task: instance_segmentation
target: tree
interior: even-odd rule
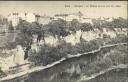
[[[54,20],[50,23],[49,24],[48,26],[47,24],[48,29],[47,29],[52,36],[59,39],[60,41],[61,37],[62,37],[62,38],[68,35],[69,33],[65,26],[66,23],[67,22],[61,19],[57,19],[59,20]]]
[[[8,30],[11,32],[15,31],[14,30],[14,28],[11,21],[9,23]]]
[[[70,23],[69,28],[70,26],[69,30],[75,33],[76,33],[76,31],[80,30],[81,23],[76,19],[73,19]]]

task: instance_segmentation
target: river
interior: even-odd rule
[[[2,81],[5,82],[74,82],[78,80],[80,76],[80,74],[79,73],[75,74],[74,70],[77,69],[77,70],[79,69],[79,65],[83,63],[86,63],[94,61],[97,59],[97,56],[104,56],[105,53],[107,53],[115,47],[111,47],[109,48],[102,48],[101,51],[94,53],[92,53],[80,56],[81,57],[67,59],[61,62],[61,63],[54,66],[50,68],[45,69],[41,71],[32,73],[31,74],[20,77],[6,81]],[[115,72],[111,72],[114,73],[119,72],[120,71],[116,71],[116,72],[113,70],[111,70]],[[103,78],[102,75],[101,78]],[[98,82],[97,79],[96,82]],[[92,82],[94,81],[89,81]],[[121,73],[123,73],[122,71]],[[107,75],[109,75],[108,73]],[[111,77],[111,74],[110,75]],[[119,76],[120,78],[120,75]]]
[[[95,78],[88,81],[86,82],[128,82],[128,68],[124,68],[126,69],[114,69],[106,73]],[[83,82],[84,82],[84,81],[83,80]]]

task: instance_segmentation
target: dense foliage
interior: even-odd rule
[[[93,40],[89,42],[84,41],[80,43],[78,43],[75,45],[74,46],[69,43],[64,42],[66,41],[60,41],[62,42],[58,45],[54,47],[48,46],[50,45],[41,46],[41,48],[39,52],[37,53],[32,54],[31,52],[29,59],[31,62],[35,62],[35,64],[39,64],[40,63],[44,65],[46,65],[58,60],[63,57],[67,57],[69,54],[74,55],[78,54],[78,53],[82,54],[86,52],[98,49],[98,48],[104,44],[102,43],[106,41],[103,41],[103,38],[101,42],[100,39],[98,40]],[[117,37],[118,38],[117,40],[119,39],[121,40],[117,42],[116,40],[115,43],[113,43],[113,40],[110,41],[112,42],[108,41],[110,42],[106,44],[113,44],[123,42],[124,42],[124,39],[125,39],[125,43],[127,38],[121,38]],[[109,59],[104,60],[102,61],[105,62],[107,61],[109,64],[109,60],[108,62]],[[107,40],[106,42],[108,42]]]

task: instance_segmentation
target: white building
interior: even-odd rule
[[[38,23],[43,25],[47,24],[53,20],[53,17],[48,16],[44,15],[44,16],[37,15],[36,18],[37,16],[37,21]]]
[[[93,24],[92,19],[90,18],[82,18],[81,22],[84,23],[88,23]]]
[[[67,17],[66,18],[67,21],[73,21],[71,20],[75,19],[79,20],[79,17],[75,15],[72,14]]]
[[[15,60],[15,64],[20,65],[24,64],[25,63],[24,58],[25,54],[23,49],[19,44],[17,47],[16,53],[17,52],[15,55],[14,62]]]
[[[7,18],[8,18],[8,21],[11,21],[13,26],[14,26],[14,27],[18,25],[20,19],[25,20],[26,20],[26,21],[31,23],[36,21],[37,19],[36,14],[32,13],[10,13]]]
[[[113,18],[110,18],[106,19],[106,21],[111,22],[115,19]]]
[[[67,16],[68,18],[69,14],[55,14],[54,16],[54,20],[62,19],[67,21]]]
[[[61,19],[68,21],[72,21],[73,19],[77,19],[79,22],[84,23],[88,23],[93,24],[92,19],[93,18],[86,18],[83,13],[79,12],[75,13],[69,14],[57,14],[54,16],[54,20],[56,20],[60,18]]]
[[[73,21],[71,20],[76,19],[80,21],[82,20],[83,14],[80,12],[76,12],[78,13],[66,14],[58,14],[54,15],[55,18],[53,19],[57,20],[58,18],[68,21]]]

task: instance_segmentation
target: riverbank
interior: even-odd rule
[[[27,74],[31,74],[29,73],[40,71],[51,67],[55,65],[60,63],[66,59],[64,58],[60,59],[60,60],[46,66],[40,66],[34,67],[28,70],[26,70],[22,72],[20,72],[16,74],[7,75],[7,76],[0,79],[0,81],[8,80],[11,79],[16,78]]]
[[[97,77],[100,75],[104,74],[114,69],[118,69],[119,68],[123,69],[124,68],[128,68],[127,65],[123,64],[121,64],[119,65],[110,67],[110,68],[103,70],[98,73],[93,74],[89,77],[88,77],[85,75],[80,78],[81,79],[76,82],[78,82],[87,81]]]
[[[61,58],[60,60],[46,66],[42,66],[34,67],[29,70],[26,70],[22,72],[16,74],[12,74],[8,75],[7,76],[0,79],[0,81],[8,80],[11,79],[22,76],[26,74],[31,74],[29,73],[40,71],[51,67],[56,65],[57,64],[61,63],[63,61],[67,59],[65,58]],[[81,57],[79,56],[84,55],[97,52],[101,50],[103,48],[114,46],[122,44],[128,44],[126,43],[116,43],[118,44],[113,44],[100,47],[99,49],[88,52],[83,53],[83,54],[69,55],[67,57],[68,59],[76,57]]]

